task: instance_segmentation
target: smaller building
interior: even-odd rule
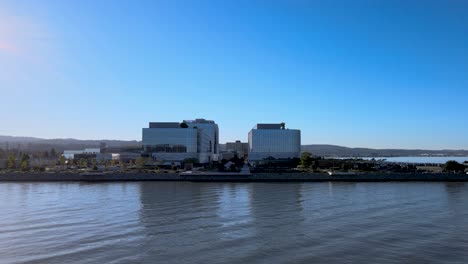
[[[112,160],[116,161],[120,160],[120,154],[116,153],[98,153],[100,154],[96,154],[96,160],[99,162],[111,161]]]
[[[98,154],[100,154],[100,148],[86,148],[83,150],[65,150],[63,154],[64,158],[67,159],[73,159],[85,157],[93,157],[94,155],[94,159],[97,155]]]
[[[134,161],[138,159],[141,155],[140,153],[126,152],[121,152],[119,153],[118,154],[118,160],[119,160],[125,163],[132,161]]]
[[[226,145],[226,152],[234,153],[235,154],[240,158],[246,157],[248,154],[249,149],[249,145],[248,143],[244,143],[239,140],[238,140],[234,142],[227,142]]]

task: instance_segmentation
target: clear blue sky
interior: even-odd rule
[[[215,120],[220,126],[221,142],[238,139],[246,140],[248,131],[258,122],[285,122],[289,128],[301,128],[303,144],[332,144],[367,147],[454,149],[468,148],[468,1],[300,1],[250,1],[66,0],[2,0],[0,7],[0,134],[51,138],[108,139],[141,139],[141,129],[150,121],[176,121],[201,117]]]

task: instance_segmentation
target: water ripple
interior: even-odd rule
[[[142,183],[109,183],[91,184],[69,183],[0,183],[0,263],[265,263],[468,263],[468,185],[464,183],[290,183],[278,184],[256,183],[207,183],[146,182]]]

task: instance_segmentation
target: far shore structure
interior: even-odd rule
[[[241,158],[248,157],[249,162],[253,162],[263,160],[268,158],[279,159],[291,159],[300,157],[301,144],[301,134],[299,129],[286,129],[285,123],[267,124],[258,124],[248,133],[248,143],[244,143],[240,141],[232,142],[227,142],[225,151],[222,154],[219,147],[219,131],[218,126],[213,120],[199,119],[194,120],[185,120],[181,122],[150,122],[148,128],[143,128],[142,133],[142,137],[143,153],[152,159],[167,162],[175,162],[179,163],[185,160],[192,159],[200,163],[208,163],[216,161],[236,155]]]
[[[246,160],[252,164],[262,160],[270,159],[281,160],[299,158],[301,149],[301,132],[297,129],[287,129],[284,123],[258,123],[248,134],[248,142],[242,142],[238,140],[234,142],[227,142],[222,148],[219,143],[219,128],[215,121],[198,118],[193,120],[184,120],[180,122],[149,122],[148,127],[142,129],[142,147],[141,156],[145,157],[164,165],[180,165],[188,160],[192,163],[207,164],[224,160],[230,160],[235,157]],[[63,157],[68,160],[78,159],[82,158],[100,160],[116,160],[122,158],[120,153],[103,153],[101,148],[86,148],[82,150],[67,150],[63,151]]]
[[[248,160],[252,162],[268,159],[291,159],[300,157],[301,147],[301,132],[297,129],[286,129],[284,122],[277,124],[258,124],[248,133],[248,139],[249,149]]]
[[[192,120],[183,120],[179,122],[150,122],[147,128],[142,128],[142,145],[117,148],[108,147],[104,142],[100,143],[101,148],[85,148],[81,150],[64,150],[61,161],[53,160],[45,165],[61,164],[60,170],[69,169],[86,170],[91,163],[93,170],[114,171],[128,171],[133,169],[157,172],[161,170],[184,171],[202,171],[211,173],[226,172],[240,172],[245,174],[249,171],[254,172],[318,172],[336,175],[353,174],[361,172],[372,173],[376,172],[395,173],[417,173],[468,172],[467,163],[459,164],[454,161],[443,165],[428,163],[409,163],[387,162],[385,160],[341,158],[336,159],[313,155],[307,151],[302,152],[301,145],[301,130],[288,128],[285,123],[257,123],[248,133],[248,143],[238,140],[219,145],[219,127],[215,121],[200,118]],[[43,164],[42,160],[32,159],[25,162],[23,158],[0,160],[0,168],[18,168],[17,164],[25,164],[24,169],[29,165],[40,171],[37,167]]]
[[[108,144],[104,141],[94,143],[78,144],[74,143],[59,150],[64,154],[59,154],[53,146],[49,146],[51,151],[35,150],[14,149],[0,150],[0,173],[23,172],[89,173],[93,174],[100,173],[166,173],[173,172],[197,175],[205,173],[208,177],[226,177],[232,174],[245,176],[251,173],[320,173],[330,175],[337,175],[341,177],[366,173],[380,173],[384,176],[397,173],[417,174],[468,173],[468,160],[460,161],[453,157],[443,164],[441,163],[424,161],[418,162],[390,161],[385,159],[328,157],[324,155],[313,155],[314,149],[301,147],[301,130],[287,128],[285,123],[258,123],[248,132],[248,142],[236,141],[219,144],[219,129],[214,120],[201,119],[185,120],[178,122],[150,122],[148,127],[142,129],[142,142],[125,145]]]
[[[168,162],[181,162],[187,159],[195,159],[200,163],[208,163],[219,160],[219,129],[217,124],[213,120],[198,119],[193,120],[185,120],[181,123],[177,122],[153,122],[149,123],[149,128],[143,128],[142,137],[143,153],[153,159]]]

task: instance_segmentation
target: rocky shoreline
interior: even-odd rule
[[[327,174],[313,173],[260,173],[246,174],[224,173],[187,174],[171,173],[88,173],[84,174],[68,173],[4,173],[0,175],[0,182],[99,182],[139,181],[170,181],[213,182],[317,182],[332,181],[355,182],[387,182],[391,181],[402,182],[414,181],[441,182],[454,182],[452,181],[464,182],[468,181],[468,174],[463,174],[433,173],[429,174],[388,173],[367,173],[351,175],[341,175],[331,176]]]

